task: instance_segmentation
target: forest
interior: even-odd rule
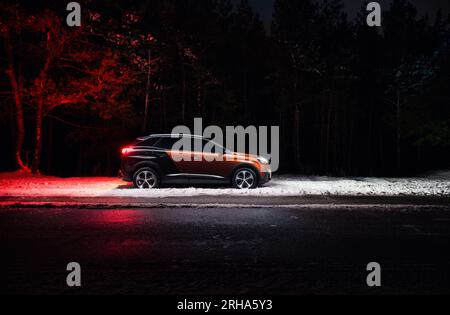
[[[264,21],[246,0],[128,0],[92,1],[81,2],[82,27],[67,27],[66,1],[3,1],[0,5],[0,171],[21,170],[58,176],[115,176],[120,162],[120,148],[137,137],[154,133],[168,133],[177,125],[192,125],[195,117],[202,117],[204,125],[280,126],[280,173],[345,176],[412,176],[432,170],[450,168],[450,16],[439,11],[433,16],[423,15],[407,0],[393,0],[383,13],[382,27],[368,27],[366,21],[367,13],[364,2],[356,19],[348,17],[341,0],[274,0],[274,12],[270,29],[264,26]]]

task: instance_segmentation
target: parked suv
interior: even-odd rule
[[[236,189],[250,189],[255,188],[271,180],[272,175],[268,161],[264,158],[252,155],[232,152],[215,143],[209,139],[198,136],[186,135],[152,135],[147,137],[138,139],[132,144],[122,149],[121,177],[126,181],[133,182],[136,188],[145,189],[159,188],[161,184],[229,184]],[[193,144],[190,146],[185,146],[177,150],[173,150],[180,141]],[[192,148],[186,151],[185,147]]]

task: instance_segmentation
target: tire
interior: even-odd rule
[[[242,167],[235,171],[232,178],[232,184],[233,188],[240,189],[253,189],[257,188],[258,184],[258,178],[255,171],[250,168],[246,167]]]
[[[133,177],[133,183],[135,188],[142,189],[155,189],[160,187],[160,179],[158,173],[153,169],[149,167],[145,167],[136,171]]]

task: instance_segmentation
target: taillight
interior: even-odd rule
[[[122,155],[126,155],[130,153],[133,149],[130,147],[124,147],[126,148],[122,148],[121,153],[122,151]]]

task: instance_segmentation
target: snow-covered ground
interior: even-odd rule
[[[104,178],[96,177],[64,179],[46,176],[36,176],[21,172],[7,173],[0,173],[0,196],[34,197],[49,196],[55,197],[59,196],[76,197],[148,197],[153,198],[199,196],[264,196],[268,197],[273,196],[324,195],[378,196],[450,196],[450,171],[444,171],[429,174],[423,177],[413,178],[341,178],[309,176],[275,176],[272,182],[261,188],[243,191],[225,188],[170,188],[147,191],[132,189],[130,185],[116,178]]]

